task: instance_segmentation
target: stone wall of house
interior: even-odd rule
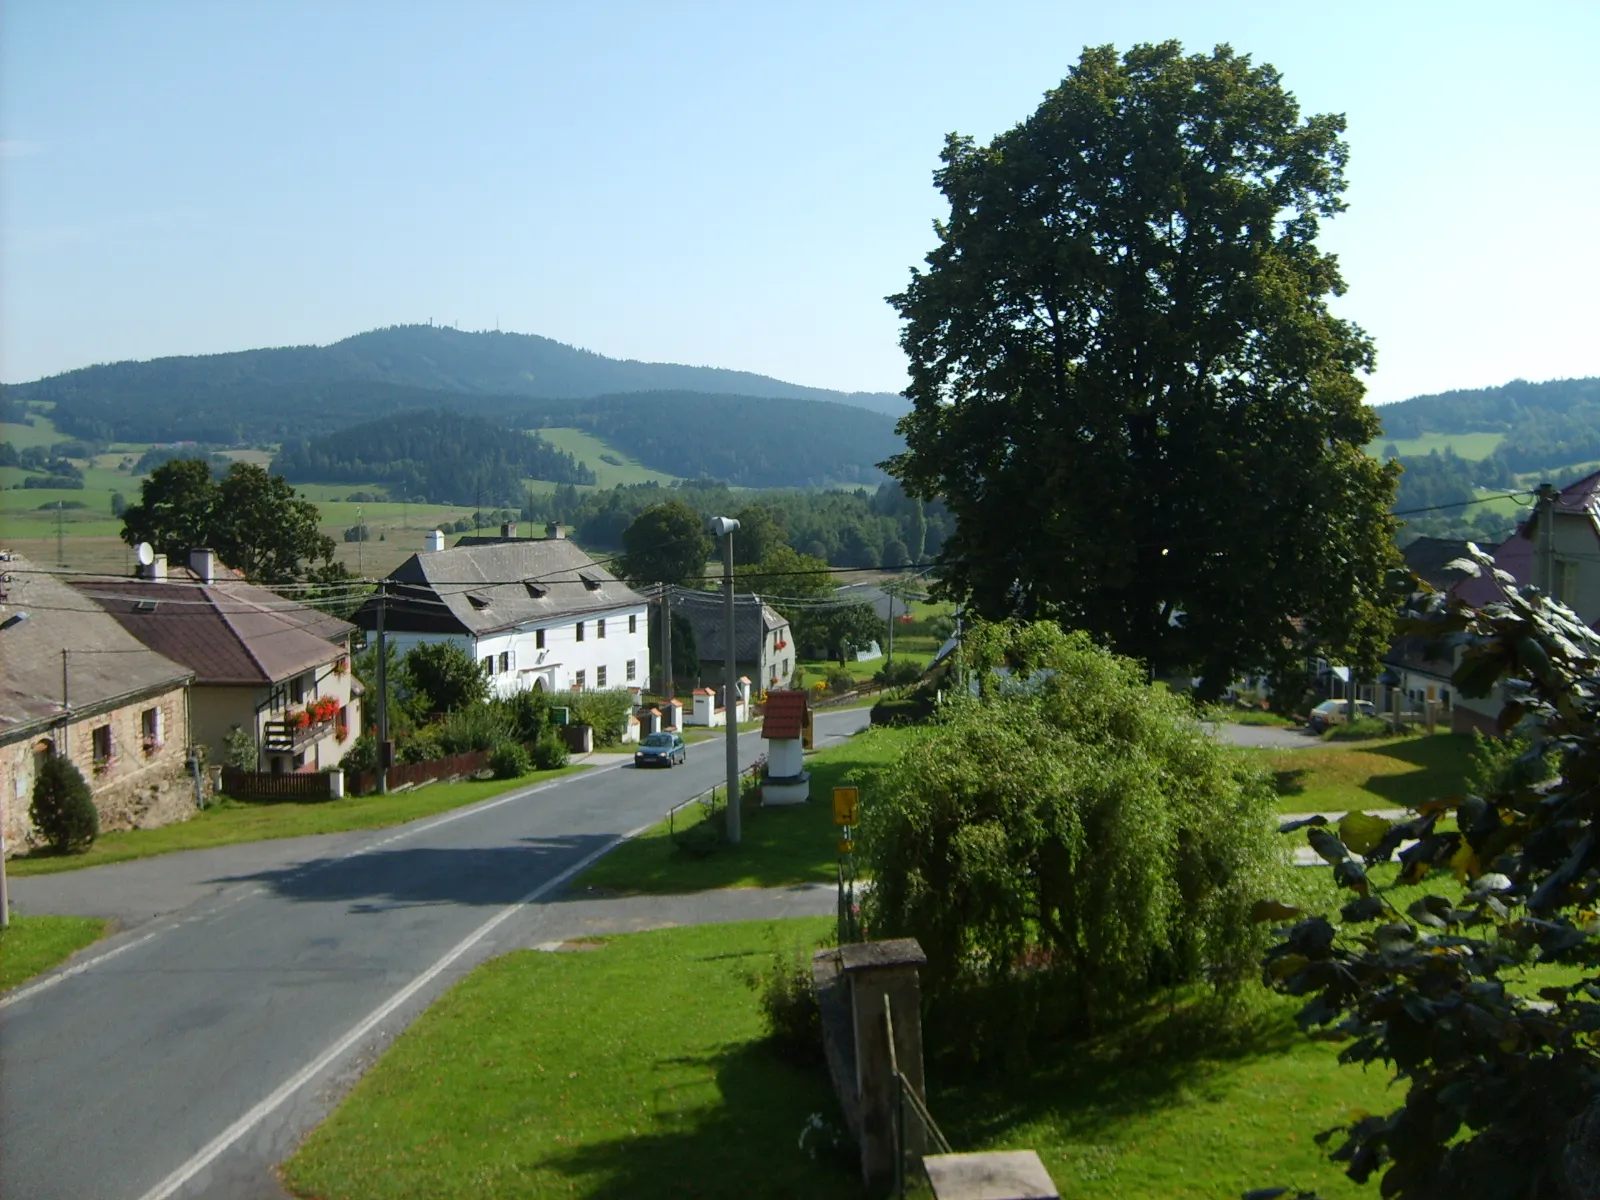
[[[155,827],[186,819],[196,811],[193,780],[185,765],[189,741],[184,690],[182,686],[109,712],[75,719],[66,730],[66,754],[91,785],[102,832]],[[38,843],[29,813],[37,761],[60,748],[63,727],[57,726],[43,734],[0,745],[0,820],[3,824],[6,856],[28,851]],[[160,740],[146,744],[144,714],[151,709],[160,711]],[[96,753],[96,730],[109,726],[111,755],[105,759]]]

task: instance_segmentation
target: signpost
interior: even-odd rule
[[[859,819],[859,788],[851,786],[833,788],[833,822],[840,831],[838,846],[840,857],[838,867],[838,933],[840,944],[860,940],[858,913],[854,897],[855,870],[853,854],[854,845],[853,830]]]

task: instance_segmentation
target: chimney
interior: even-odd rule
[[[501,530],[501,537],[509,539],[515,539],[518,535],[518,528],[517,523],[503,523]]]
[[[163,554],[155,554],[151,563],[143,568],[144,577],[150,581],[165,582],[167,578],[167,556]]]
[[[441,551],[444,547],[444,535],[439,529],[430,530],[426,535],[425,550],[430,552],[435,551]]]
[[[201,583],[208,585],[214,583],[215,573],[215,556],[213,550],[206,548],[191,549],[189,565],[192,571],[198,576]]]
[[[549,539],[564,539],[566,535],[564,527],[558,523],[549,523],[546,527],[546,537]]]

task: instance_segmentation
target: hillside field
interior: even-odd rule
[[[1426,455],[1436,450],[1442,454],[1448,449],[1461,458],[1474,461],[1484,459],[1494,452],[1506,436],[1504,432],[1473,432],[1469,433],[1431,433],[1416,437],[1402,438],[1379,437],[1366,447],[1368,453],[1374,457],[1382,457],[1387,447],[1393,445],[1401,456]]]
[[[577,428],[538,428],[539,436],[558,449],[571,453],[596,473],[597,483],[592,490],[602,490],[621,485],[654,482],[667,485],[679,477],[643,466],[635,459],[588,432]],[[621,465],[603,461],[602,454],[620,460]],[[545,490],[553,489],[554,485],[545,484]]]

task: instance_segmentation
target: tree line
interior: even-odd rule
[[[535,434],[513,431],[480,418],[439,410],[406,413],[367,423],[320,438],[297,438],[286,441],[273,462],[273,471],[295,482],[376,482],[387,486],[392,497],[437,503],[502,505],[518,502],[525,492],[524,479],[531,478],[574,484],[594,484],[595,473],[571,453],[557,449]]]

